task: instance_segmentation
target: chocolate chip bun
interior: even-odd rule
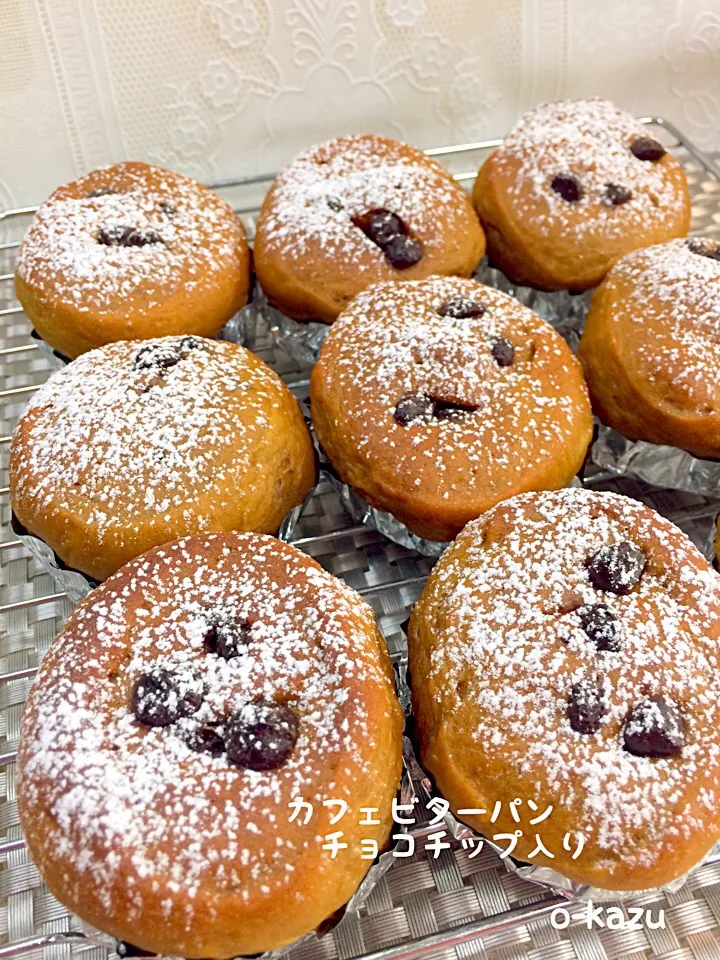
[[[106,166],[57,189],[39,209],[18,251],[16,266],[16,294],[37,333],[58,352],[72,358],[108,342],[181,334],[214,335],[246,302],[249,285],[250,259],[244,227],[228,203],[191,178],[137,161]]]
[[[717,332],[720,313],[720,243],[694,238],[687,240],[677,240],[630,253],[616,263],[594,295],[578,351],[598,417],[630,439],[677,446],[702,457],[720,459],[720,339]]]
[[[590,405],[580,368],[567,345],[550,325],[510,296],[470,280],[436,277],[416,282],[378,284],[359,295],[328,332],[311,378],[311,399],[316,436],[342,479],[358,490],[371,505],[390,512],[417,535],[434,540],[451,540],[466,523],[506,497],[532,489],[562,487],[571,481],[582,463],[593,432]]]
[[[443,166],[415,148],[375,135],[341,137],[321,144],[300,155],[277,177],[263,203],[253,251],[257,276],[270,301],[292,318],[332,322],[354,296],[372,283],[385,280],[414,280],[433,274],[470,276],[485,252],[485,239],[468,197]]]
[[[302,500],[316,479],[312,442],[297,402],[279,377],[257,357],[239,345],[191,336],[111,344],[84,355],[56,374],[41,387],[18,422],[11,443],[9,471],[12,509],[21,525],[51,546],[65,564],[100,581],[151,547],[194,533],[229,531],[276,532],[287,511]]]
[[[571,489],[522,495],[502,503],[466,527],[436,565],[412,616],[409,629],[409,657],[422,761],[453,810],[486,811],[459,816],[488,837],[522,831],[512,856],[557,870],[577,882],[611,890],[649,889],[672,881],[698,863],[720,837],[720,674],[716,668],[720,635],[720,578],[681,531],[643,504],[615,494]],[[554,859],[540,851],[533,859],[537,834]]]
[[[690,224],[690,198],[684,172],[678,162],[649,133],[647,128],[606,100],[597,98],[543,104],[532,109],[481,167],[473,191],[473,202],[486,232],[490,259],[513,281],[549,290],[566,289],[577,291],[596,286],[619,257],[635,249],[686,235]]]
[[[310,931],[351,898],[373,860],[362,840],[384,844],[392,827],[391,806],[400,777],[402,721],[387,650],[368,605],[357,594],[295,548],[267,536],[220,534],[190,538],[153,550],[124,567],[80,604],[47,653],[27,702],[20,743],[20,815],[31,854],[50,890],[74,913],[117,938],[164,956],[229,958],[281,947]],[[339,830],[347,846],[333,859],[324,838]],[[293,801],[302,798],[313,806],[290,822]],[[344,801],[348,810],[333,824],[340,808],[329,801]],[[375,807],[374,825],[359,824]]]

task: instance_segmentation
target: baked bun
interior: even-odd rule
[[[633,252],[617,262],[593,296],[578,354],[583,366],[598,417],[628,438],[681,447],[702,457],[720,458],[720,338],[717,331],[720,312],[720,243],[694,238],[674,241]]]
[[[467,195],[442,165],[415,148],[375,135],[343,137],[320,144],[300,155],[277,177],[263,203],[254,244],[254,259],[257,276],[270,301],[292,318],[332,322],[354,296],[372,283],[385,280],[414,280],[433,274],[470,276],[485,252],[485,238]]]
[[[480,168],[473,191],[473,201],[487,235],[489,257],[512,281],[549,290],[566,289],[578,291],[595,286],[619,257],[635,249],[686,235],[690,224],[690,198],[684,172],[678,162],[649,133],[648,128],[606,100],[595,98],[539,105],[527,113],[499,147]]]
[[[57,351],[71,358],[109,342],[181,334],[212,336],[246,303],[249,285],[250,257],[243,223],[225,201],[194,179],[140,162],[125,162],[99,169],[57,189],[40,208],[19,248],[16,264],[16,289],[18,298],[38,334]]]
[[[55,374],[41,387],[18,422],[11,443],[9,470],[12,508],[19,522],[32,534],[46,542],[67,565],[100,581],[151,547],[194,533],[232,531],[276,532],[286,513],[303,499],[316,478],[312,443],[297,401],[277,375],[253,354],[239,345],[191,336],[111,344],[86,354]]]
[[[381,283],[360,294],[328,332],[311,377],[311,399],[316,435],[342,480],[357,489],[371,505],[390,512],[417,535],[434,540],[451,540],[466,523],[503,499],[528,489],[565,487],[581,467],[593,432],[590,405],[580,368],[567,345],[550,325],[510,296],[470,280],[436,277],[411,283]]]
[[[47,653],[28,699],[19,747],[20,813],[30,852],[50,890],[74,913],[107,933],[163,956],[228,958],[282,947],[311,930],[350,899],[371,864],[361,840],[386,841],[392,825],[391,806],[400,777],[402,716],[395,694],[388,652],[369,607],[357,594],[295,548],[266,536],[222,534],[186,539],[154,550],[124,567],[78,607]],[[323,844],[337,830],[348,847],[333,858]],[[308,824],[305,810],[291,823],[291,801],[302,798],[313,805]],[[360,824],[366,807],[375,808],[375,825]],[[335,826],[338,808],[323,801],[344,801],[349,806]]]
[[[460,817],[488,837],[523,831],[512,856],[529,861],[538,836],[554,860],[540,851],[530,862],[555,869],[576,882],[611,890],[649,890],[681,876],[701,860],[720,836],[720,675],[717,664],[720,629],[720,578],[680,530],[646,506],[619,495],[572,488],[556,492],[532,493],[508,500],[468,525],[435,566],[409,623],[409,657],[422,761],[453,810],[485,810]],[[580,836],[585,843],[576,859]]]

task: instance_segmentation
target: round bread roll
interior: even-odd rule
[[[439,560],[412,615],[409,631],[409,657],[422,761],[453,810],[485,836],[521,833],[512,856],[559,871],[576,882],[618,891],[654,888],[679,877],[699,862],[720,837],[720,674],[716,668],[720,635],[720,578],[681,531],[646,506],[615,494],[571,489],[522,495],[502,503],[469,525]],[[535,849],[538,836],[551,856]]]
[[[720,243],[694,238],[674,241],[633,252],[618,261],[594,295],[578,351],[598,417],[630,439],[677,446],[703,457],[720,458],[720,322]]]
[[[473,202],[486,232],[490,259],[514,282],[550,290],[569,289],[577,292],[597,285],[618,257],[635,249],[686,235],[690,224],[690,198],[685,175],[680,165],[650,133],[647,127],[606,100],[597,98],[542,104],[529,111],[480,169],[473,191]]]
[[[270,301],[292,318],[332,322],[354,296],[372,283],[385,280],[413,280],[433,274],[470,276],[485,252],[485,238],[467,195],[441,164],[413,147],[373,135],[343,137],[320,144],[300,155],[277,177],[263,203],[254,244],[254,259],[257,276]]]
[[[40,208],[19,248],[16,264],[16,289],[18,298],[38,334],[58,352],[71,358],[109,342],[181,334],[214,335],[246,302],[249,288],[250,256],[243,224],[227,203],[194,179],[140,162],[125,162],[99,169],[57,189]]]
[[[279,948],[310,931],[351,898],[373,860],[362,840],[384,844],[392,827],[391,806],[400,777],[402,716],[395,694],[388,652],[366,602],[297,549],[267,536],[220,534],[187,539],[153,550],[123,568],[82,602],[49,649],[28,699],[20,741],[20,815],[31,854],[50,890],[73,912],[108,934],[164,956],[229,958]],[[332,858],[325,838],[339,830],[348,846]],[[301,798],[313,806],[292,820],[292,802]],[[361,824],[365,808],[376,808],[373,825]],[[348,804],[342,819],[333,824],[339,809],[331,800]]]
[[[343,481],[357,489],[371,505],[390,512],[418,536],[441,541],[452,539],[466,523],[506,497],[532,489],[562,487],[569,483],[582,464],[592,435],[590,404],[579,366],[567,345],[548,323],[507,295],[469,280],[434,277],[414,283],[381,283],[360,294],[329,331],[312,374],[310,387],[314,424],[318,439]]]
[[[302,501],[316,479],[311,438],[296,400],[278,376],[257,357],[239,345],[191,336],[109,344],[78,358],[43,384],[18,422],[12,439],[9,464],[11,505],[17,519],[32,534],[46,542],[66,565],[100,581],[151,547],[194,533],[232,531],[276,532],[287,511]]]

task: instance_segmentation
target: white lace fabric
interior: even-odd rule
[[[720,2],[623,0],[406,0],[135,0],[2,0],[0,10],[0,207],[38,201],[57,185],[105,162],[142,158],[207,180],[275,169],[302,148],[325,137],[356,131],[385,133],[423,147],[503,135],[525,109],[542,100],[600,94],[637,114],[660,113],[677,123],[702,149],[720,149]]]

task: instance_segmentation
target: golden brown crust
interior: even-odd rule
[[[106,166],[57,189],[39,210],[18,251],[16,270],[16,294],[38,334],[60,353],[71,358],[108,342],[181,334],[212,336],[246,303],[249,286],[250,257],[243,223],[224,200],[191,178],[137,161]],[[117,230],[126,227],[136,230],[129,246],[99,243],[102,230]]]
[[[581,465],[593,432],[589,401],[578,363],[565,343],[551,326],[507,295],[467,279],[438,277],[412,283],[382,283],[361,293],[328,332],[311,378],[311,398],[316,435],[342,479],[360,492],[374,506],[392,513],[415,533],[433,540],[451,540],[468,521],[505,498],[529,489],[561,487],[569,483]],[[443,420],[432,418],[402,426],[393,415],[397,402],[408,395],[422,395],[475,407],[476,411]],[[476,318],[441,316],[442,304],[454,297],[466,297],[486,310]],[[491,352],[500,337],[513,344],[514,360],[502,368]]]
[[[20,743],[20,812],[29,848],[50,890],[73,912],[116,937],[166,956],[226,958],[281,947],[308,932],[347,901],[372,863],[360,856],[363,837],[384,843],[392,826],[391,805],[400,776],[402,715],[395,696],[388,654],[369,607],[352,591],[294,548],[265,536],[225,534],[190,539],[153,550],[112,577],[78,607],[47,653],[28,700]],[[188,746],[194,727],[212,722],[227,740],[227,716],[258,700],[288,704],[299,718],[299,736],[289,758],[277,769],[259,773]],[[192,716],[165,727],[145,727],[131,713],[132,694],[139,674],[158,664],[203,687],[203,703]],[[218,611],[253,623],[250,641],[242,656],[227,661],[207,649],[203,637]],[[349,846],[334,859],[322,847],[325,836],[341,829]],[[300,796],[313,803],[313,816],[305,826],[304,814],[291,823],[289,803]],[[337,826],[330,823],[338,808],[323,805],[323,800],[344,800],[349,808]],[[377,825],[359,825],[362,806],[378,808]]]
[[[532,493],[506,501],[469,525],[436,565],[412,615],[409,632],[410,670],[423,764],[454,809],[485,809],[486,814],[461,817],[488,836],[524,831],[512,855],[528,860],[538,834],[554,860],[540,853],[531,862],[552,867],[577,882],[612,890],[651,889],[678,877],[700,861],[720,835],[720,717],[717,654],[720,635],[720,579],[680,530],[642,504],[614,494],[571,489],[550,493]],[[649,696],[664,696],[678,703],[685,725],[685,742],[679,755],[662,758],[633,755],[623,747],[623,732],[633,706]],[[648,562],[638,584],[623,596],[594,588],[586,565],[597,550],[627,539],[642,550]],[[571,726],[568,711],[572,686],[589,677],[602,693],[602,720],[596,733],[581,733]],[[579,611],[602,602],[619,621],[620,650],[599,649],[583,628]],[[535,827],[528,822],[552,805],[552,814]],[[509,804],[520,798],[520,825],[513,820]],[[579,857],[572,859],[579,834],[585,841]],[[490,822],[496,801],[503,802],[499,817]]]
[[[301,502],[316,479],[311,438],[296,400],[275,373],[247,349],[234,344],[191,337],[115,343],[82,356],[51,378],[38,392],[16,425],[10,452],[11,505],[17,518],[28,531],[46,542],[68,566],[101,580],[150,547],[195,533],[236,530],[275,533],[290,508]]]
[[[654,162],[639,160],[628,149],[635,139],[652,135],[647,128],[609,102],[598,98],[539,105],[524,116],[505,141],[481,166],[473,190],[473,201],[487,236],[489,257],[512,281],[549,290],[567,289],[579,291],[595,286],[619,257],[632,250],[686,235],[690,225],[690,198],[685,175],[678,161],[668,153]],[[568,202],[549,186],[556,175],[576,177],[583,194],[579,202]],[[613,206],[607,199],[608,184],[630,191],[630,200]]]
[[[375,135],[339,137],[304,152],[275,180],[262,206],[254,247],[254,261],[258,279],[271,302],[293,318],[331,323],[357,293],[374,283],[386,280],[415,280],[433,274],[470,276],[485,252],[485,238],[469,199],[443,166],[415,148]],[[402,218],[411,236],[422,244],[423,256],[415,265],[400,271],[389,264],[381,250],[352,220],[378,209],[389,210]]]
[[[701,457],[720,458],[720,386],[717,375],[720,364],[720,339],[717,317],[720,289],[720,249],[715,242],[695,239],[688,241],[677,240],[634,252],[620,259],[594,294],[578,351],[598,417],[630,439],[681,447]]]

